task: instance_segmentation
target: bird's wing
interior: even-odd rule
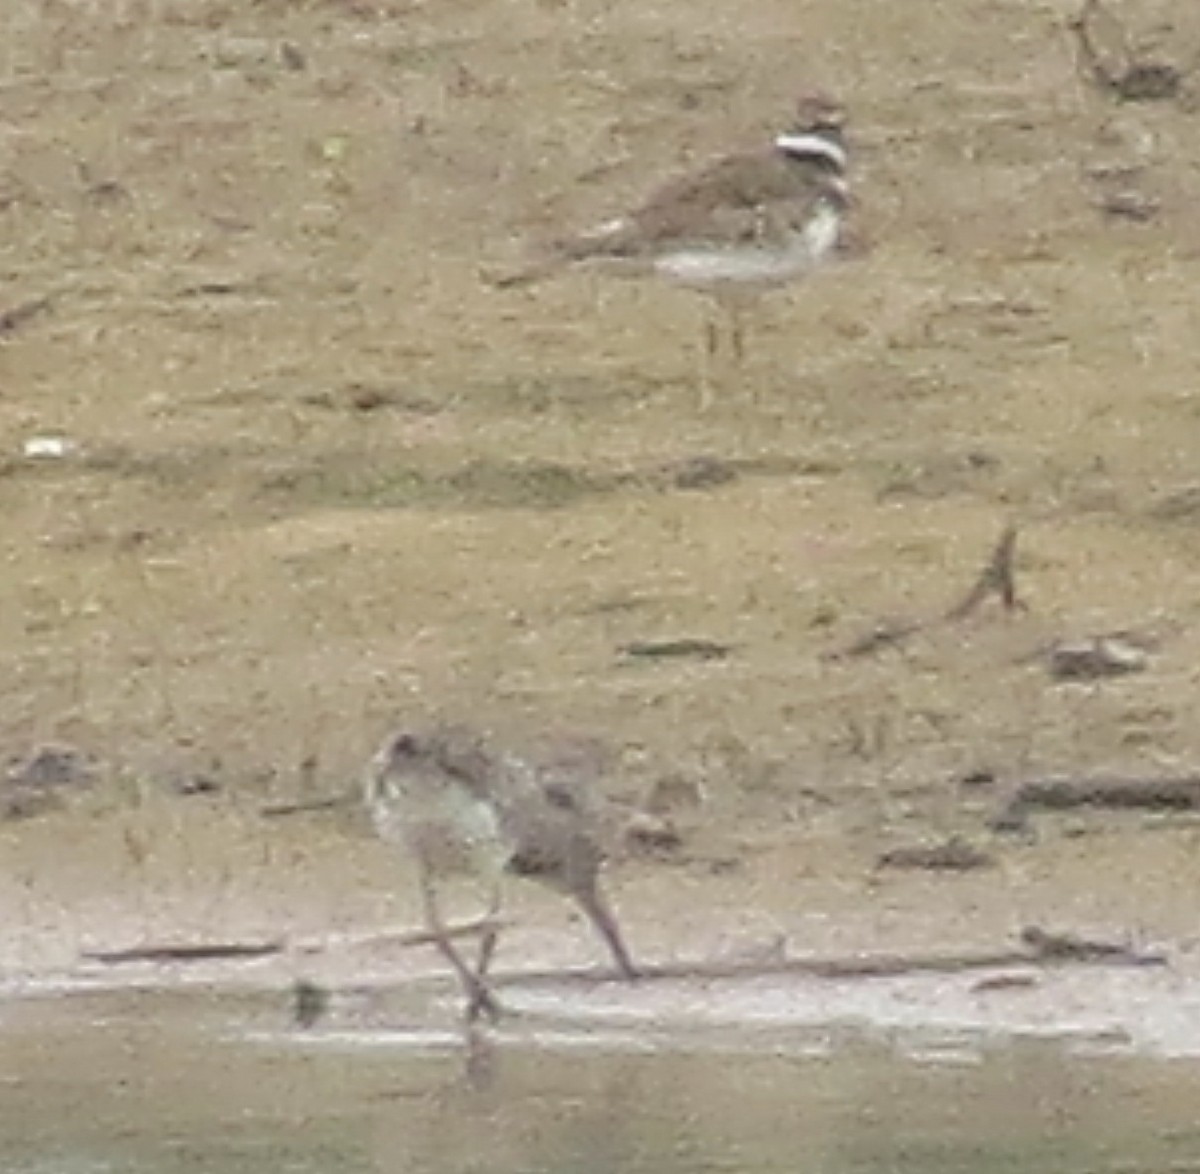
[[[490,752],[483,737],[477,732],[465,726],[447,725],[436,728],[430,739],[433,756],[440,768],[463,784],[476,798],[489,799],[493,781],[501,767],[495,755]]]
[[[636,211],[596,233],[575,239],[572,259],[603,256],[632,257],[657,253],[664,249],[716,242],[733,246],[769,242],[802,226],[826,191],[820,175],[801,164],[773,153],[730,156],[691,176],[685,176],[664,186]]]
[[[552,242],[544,257],[522,271],[495,280],[500,287],[532,283],[575,262],[591,260],[638,261],[666,250],[716,242],[733,245],[773,242],[803,227],[822,198],[844,203],[844,193],[839,180],[823,172],[818,164],[808,164],[773,151],[729,156],[693,174],[668,182],[632,213],[606,222],[591,231]]]

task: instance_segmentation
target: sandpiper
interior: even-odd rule
[[[802,278],[829,257],[838,244],[849,199],[846,179],[847,151],[843,135],[844,113],[841,104],[824,93],[811,93],[799,100],[795,125],[763,149],[722,157],[698,172],[667,183],[639,207],[586,233],[554,242],[539,262],[495,281],[501,288],[528,284],[578,264],[607,264],[623,273],[649,273],[712,294],[731,316],[734,355],[740,358],[743,350],[741,317],[748,300],[764,290]],[[710,324],[707,335],[709,355],[715,350],[716,336]]]
[[[499,912],[501,879],[505,871],[536,877],[574,898],[606,941],[620,974],[629,979],[638,974],[613,914],[599,888],[599,871],[604,856],[587,796],[569,780],[549,778],[518,758],[492,753],[474,733],[458,727],[438,727],[423,733],[404,731],[390,735],[370,763],[365,784],[365,799],[379,836],[412,852],[418,868],[427,927],[457,974],[467,998],[466,1019],[472,1023],[483,1013],[494,1019],[500,1010],[486,980],[498,933],[494,926],[484,932],[476,965],[471,968],[450,940],[438,906],[438,882],[459,874],[475,878],[489,890],[489,921]]]

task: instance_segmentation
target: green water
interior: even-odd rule
[[[527,1038],[501,1039],[491,1053],[490,1078],[469,1080],[457,1049],[414,1050],[386,1037],[289,1033],[285,1023],[214,1012],[212,1001],[189,1011],[186,1003],[125,996],[115,1006],[75,1000],[69,1013],[51,1005],[16,1017],[0,1006],[0,1170],[5,1174],[246,1174],[250,1172],[556,1174],[810,1171],[825,1174],[938,1174],[951,1171],[1154,1172],[1200,1169],[1200,1064],[1121,1057],[1082,1057],[1052,1043],[983,1044],[948,1065],[911,1060],[894,1041],[847,1037],[812,1055],[692,1049],[658,1052],[616,1050],[600,1041],[565,1048]]]

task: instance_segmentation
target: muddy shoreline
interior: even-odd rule
[[[1084,817],[1044,816],[1034,838],[976,831],[993,858],[991,866],[962,871],[877,869],[867,840],[831,835],[757,844],[715,872],[706,857],[610,864],[608,882],[648,979],[632,986],[613,981],[588,929],[568,902],[528,882],[510,881],[496,977],[507,1003],[595,1030],[630,1026],[686,1041],[689,1029],[718,1021],[729,1029],[846,1022],[865,1030],[961,1028],[979,1037],[1090,1036],[1115,1051],[1200,1055],[1200,1039],[1183,1030],[1187,1006],[1200,998],[1200,968],[1184,877],[1197,870],[1195,827],[1169,816],[1147,825],[1145,816],[1092,813]],[[411,869],[361,827],[318,816],[269,821],[220,797],[162,797],[131,811],[70,810],[1,829],[7,863],[5,961],[0,976],[6,1002],[118,992],[215,998],[245,990],[268,1002],[279,1030],[288,1031],[296,982],[314,983],[328,992],[336,1031],[365,1030],[363,1006],[378,1029],[380,1007],[419,994],[425,1031],[456,1031],[457,995],[436,951],[418,942],[421,923]],[[452,894],[460,911],[478,910],[466,888]],[[154,844],[151,853],[129,853],[130,842]],[[70,867],[45,868],[50,858],[73,860]],[[1060,936],[1040,942],[1029,925]]]

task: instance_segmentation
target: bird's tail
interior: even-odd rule
[[[623,256],[630,224],[627,219],[621,218],[609,221],[588,232],[552,241],[543,251],[540,257],[523,268],[494,276],[489,283],[498,288],[515,288],[531,285],[553,276],[575,263]]]

